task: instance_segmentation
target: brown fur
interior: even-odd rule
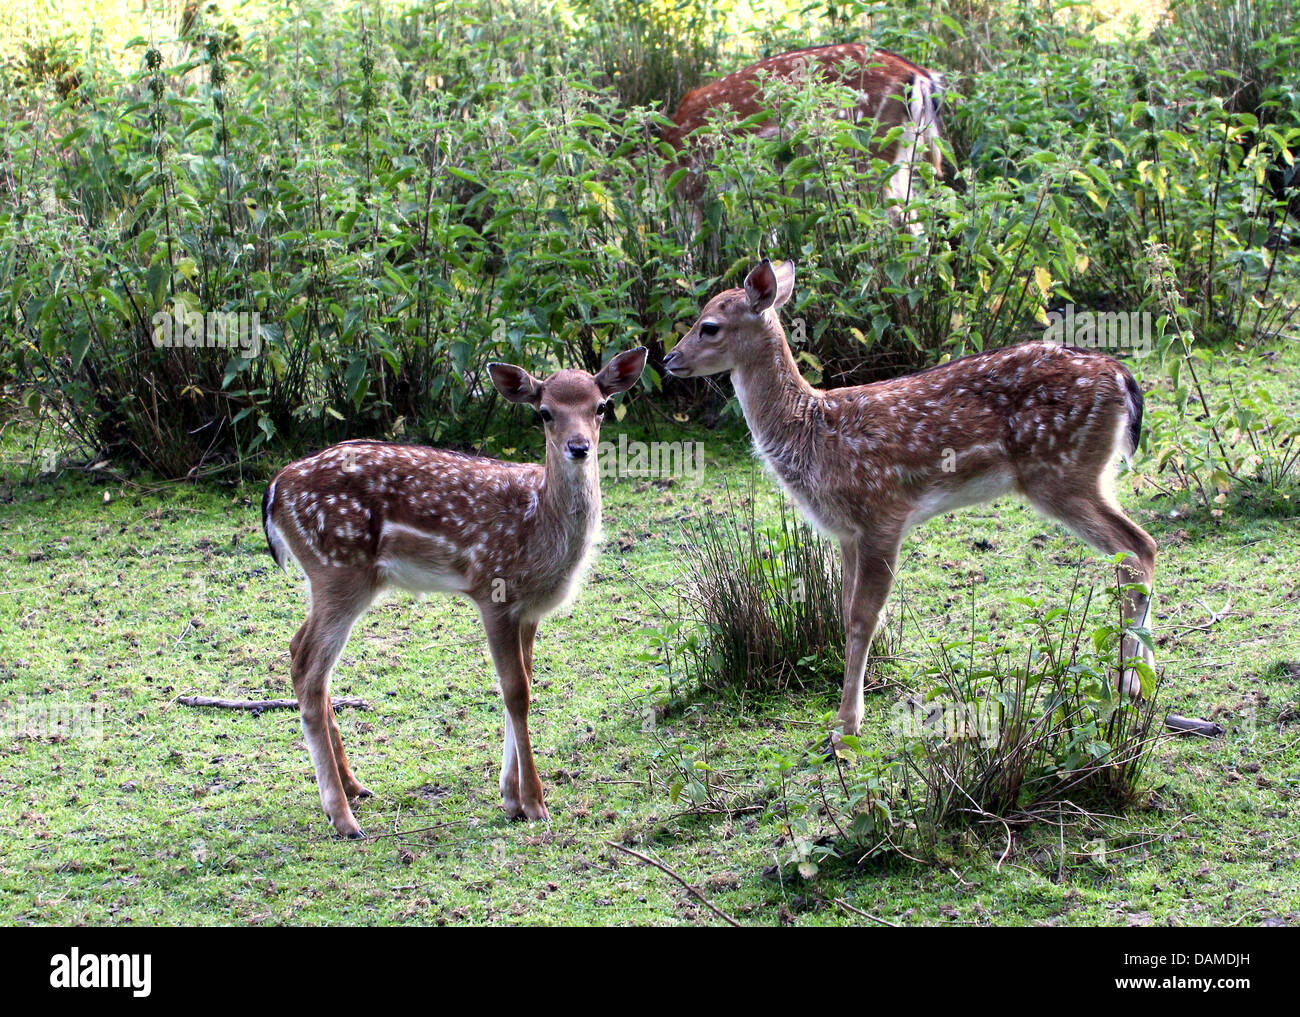
[[[914,158],[930,161],[938,176],[942,170],[936,103],[943,90],[941,77],[888,51],[870,49],[859,44],[841,44],[810,48],[772,56],[687,93],[661,137],[683,154],[676,165],[693,169],[678,186],[682,196],[698,205],[704,194],[699,155],[693,159],[686,151],[690,134],[707,124],[712,115],[726,106],[740,121],[768,109],[762,86],[764,76],[795,80],[808,73],[853,89],[858,97],[851,111],[854,120],[875,120],[878,134],[883,136],[895,127],[911,123],[920,134],[913,152],[901,151],[903,136],[877,146],[875,154],[889,164]],[[916,89],[924,113],[916,124],[905,100]],[[911,185],[909,172],[905,187],[902,180],[892,181],[891,193],[905,200]],[[752,129],[767,132],[773,129],[772,120]]]

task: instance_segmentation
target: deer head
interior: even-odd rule
[[[632,387],[640,376],[646,360],[647,348],[639,347],[616,355],[594,376],[580,370],[560,370],[541,382],[522,368],[504,363],[492,363],[487,366],[496,389],[510,402],[533,405],[545,429],[548,461],[576,463],[591,461],[590,451],[597,446],[601,423],[610,406],[609,397]]]
[[[774,268],[768,259],[764,259],[745,279],[743,287],[724,291],[708,302],[699,318],[687,334],[664,359],[665,367],[674,376],[685,377],[709,375],[731,370],[739,364],[752,362],[785,340],[776,312],[792,296],[795,273],[794,264],[786,260]]]

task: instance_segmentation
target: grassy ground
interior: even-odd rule
[[[692,697],[648,727],[646,709],[666,696],[647,654],[659,602],[671,604],[683,577],[683,519],[725,505],[725,486],[743,491],[754,467],[741,432],[689,432],[707,443],[702,484],[621,479],[606,483],[606,547],[581,598],[540,630],[533,734],[553,820],[548,826],[508,824],[496,796],[502,714],[481,634],[470,606],[447,598],[387,600],[360,622],[336,674],[334,693],[364,696],[374,709],[341,713],[342,732],[358,775],[379,794],[356,811],[371,840],[347,844],[329,836],[294,712],[242,713],[189,709],[172,702],[179,693],[258,698],[291,696],[286,645],[306,606],[297,581],[274,570],[260,534],[259,487],[157,487],[96,472],[30,480],[31,434],[8,432],[8,478],[0,488],[0,547],[8,564],[0,600],[0,918],[11,923],[706,923],[718,920],[667,876],[605,845],[614,840],[656,855],[743,923],[853,924],[862,921],[834,899],[898,924],[1300,924],[1300,825],[1294,815],[1300,784],[1300,551],[1294,512],[1259,513],[1250,500],[1229,502],[1217,518],[1162,497],[1151,483],[1149,458],[1120,481],[1121,497],[1161,544],[1156,617],[1163,710],[1220,720],[1226,737],[1161,743],[1137,808],[1084,829],[1037,828],[1008,847],[1001,834],[955,846],[950,863],[826,867],[809,882],[796,875],[777,817],[757,807],[731,816],[686,816],[665,792],[662,747],[689,739],[741,783],[755,783],[761,749],[812,744],[818,717],[837,703],[834,688],[755,699]],[[980,626],[1011,628],[1018,594],[1055,596],[1073,581],[1080,546],[1016,502],[1004,501],[933,521],[910,537],[892,617],[903,616],[904,656],[919,661],[922,636],[969,634],[972,590]],[[1252,364],[1293,407],[1300,388],[1300,352]],[[867,735],[898,695],[894,686],[869,697]],[[761,511],[774,514],[777,493],[759,477]],[[1084,842],[1103,838],[1106,859],[1092,858]],[[1085,572],[1101,583],[1105,567],[1089,559]],[[51,706],[72,726],[53,730]],[[909,658],[890,674],[905,684]]]

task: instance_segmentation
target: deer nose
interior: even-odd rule
[[[566,448],[568,455],[571,459],[579,460],[587,458],[590,448],[590,444],[587,439],[574,437],[567,440],[566,444]]]

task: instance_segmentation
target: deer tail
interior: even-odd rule
[[[1125,388],[1125,405],[1127,417],[1127,425],[1123,452],[1126,457],[1131,457],[1137,449],[1140,440],[1144,406],[1144,396],[1133,374],[1125,367],[1121,367]]]
[[[911,83],[911,99],[908,112],[913,128],[917,149],[925,153],[924,158],[929,161],[938,177],[942,177],[942,151],[939,143],[942,138],[940,110],[946,86],[943,76],[936,73],[917,72],[913,75]]]
[[[281,570],[285,570],[285,548],[281,537],[272,517],[276,484],[274,479],[264,494],[262,501],[262,512],[263,528],[270,553],[276,564]]]

